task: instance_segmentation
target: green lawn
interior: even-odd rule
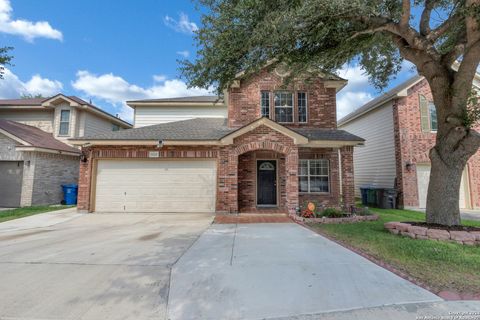
[[[370,209],[381,216],[378,221],[349,224],[326,225],[312,224],[310,226],[336,239],[360,250],[374,257],[387,263],[421,281],[437,291],[449,289],[462,293],[480,293],[480,247],[473,247],[450,243],[427,240],[416,240],[391,234],[383,228],[384,223],[390,221],[413,221],[417,220],[424,221],[424,214],[415,211],[403,210]],[[480,221],[463,221],[464,225],[480,226]]]
[[[56,205],[58,206],[35,206],[20,208],[6,210],[0,211],[0,222],[21,218],[37,214],[64,209],[68,208],[73,206]]]

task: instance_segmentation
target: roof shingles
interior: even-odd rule
[[[197,118],[195,119],[187,120],[154,125],[114,132],[93,136],[88,136],[74,140],[96,141],[94,140],[146,140],[195,141],[204,140],[219,140],[237,129],[227,127],[227,120],[216,118]],[[365,140],[347,132],[343,130],[325,129],[294,129],[294,131],[306,137],[310,140],[337,141],[356,141],[361,142]]]
[[[8,120],[0,119],[0,129],[5,131],[12,135],[29,144],[30,146],[40,148],[67,152],[80,154],[79,150],[64,143],[54,138],[52,134],[35,127]]]

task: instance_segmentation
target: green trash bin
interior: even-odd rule
[[[378,203],[377,194],[377,189],[373,188],[369,188],[367,191],[367,202],[368,206],[375,207],[376,207]]]

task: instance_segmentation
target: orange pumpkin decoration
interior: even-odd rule
[[[308,210],[312,212],[314,212],[316,208],[315,204],[313,202],[309,202],[307,205]]]

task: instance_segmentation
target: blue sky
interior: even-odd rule
[[[61,92],[86,99],[112,113],[118,113],[125,119],[131,120],[131,109],[125,106],[124,101],[130,99],[172,97],[177,96],[207,94],[206,90],[196,88],[188,89],[179,74],[177,60],[183,57],[195,58],[193,32],[200,24],[200,14],[191,0],[164,1],[158,0],[126,1],[91,0],[73,1],[51,0],[0,0],[0,46],[13,46],[14,66],[9,66],[5,74],[5,79],[0,81],[0,98],[15,98],[25,93],[49,95]],[[339,74],[349,79],[351,83],[338,95],[338,113],[342,116],[379,94],[370,85],[360,69],[353,65],[341,70]],[[406,64],[404,70],[390,87],[413,75]]]

